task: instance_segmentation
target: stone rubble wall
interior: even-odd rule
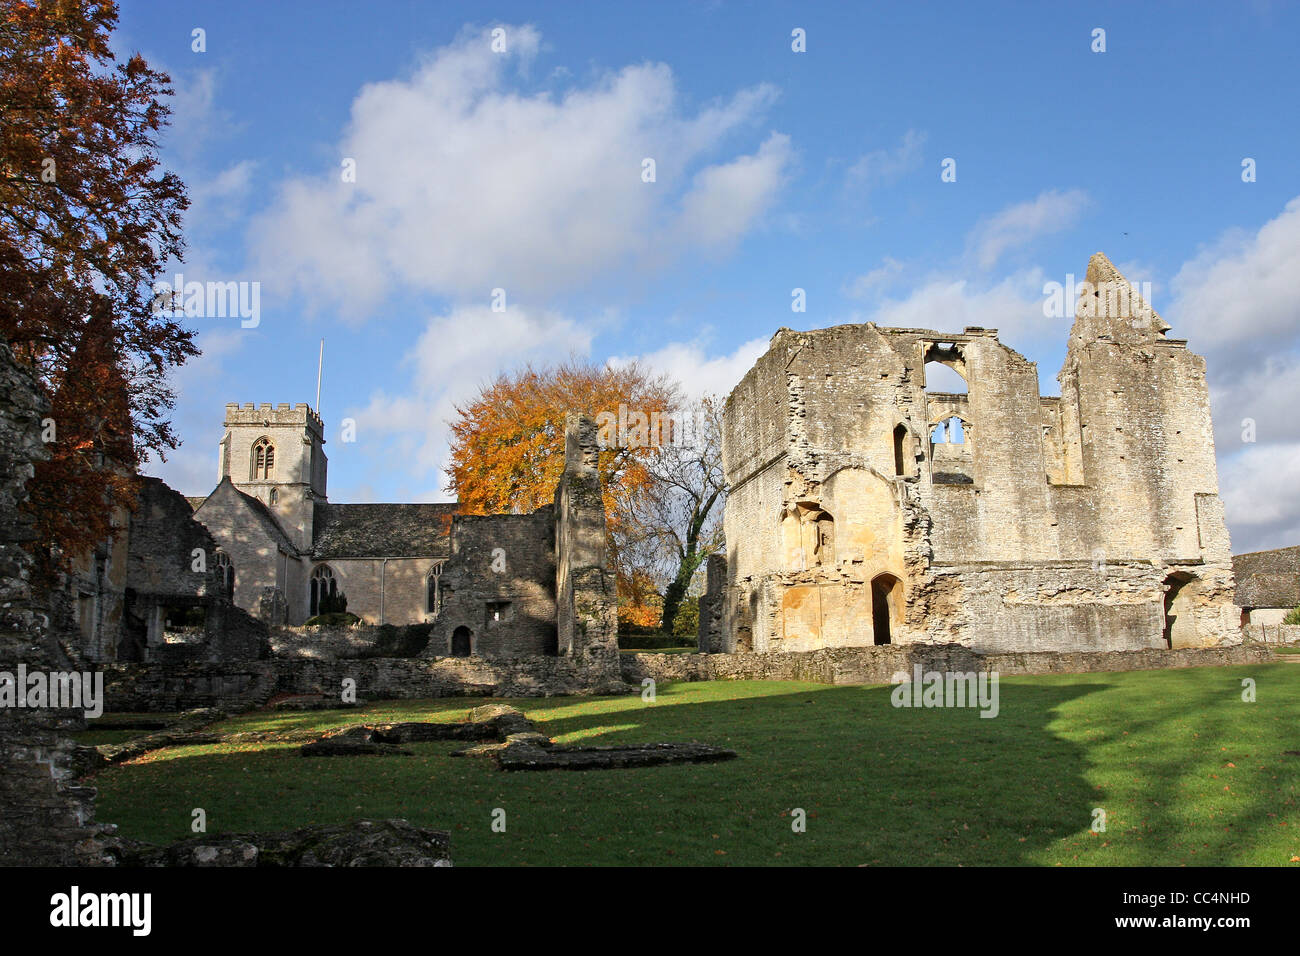
[[[355,680],[357,700],[416,699],[456,696],[509,697],[537,697],[626,693],[630,688],[570,659],[549,657],[499,658],[492,659],[444,657],[429,659],[378,658],[363,660],[281,660],[214,663],[196,662],[151,662],[112,666],[105,670],[106,710],[114,712],[169,712],[210,706],[232,712],[263,706],[276,695],[341,695],[344,678]]]
[[[917,663],[926,671],[961,672],[996,671],[1001,676],[1055,673],[1082,673],[1261,663],[1275,659],[1272,650],[1256,643],[1229,647],[1116,651],[977,653],[958,644],[831,648],[805,652],[733,654],[665,654],[647,653],[623,655],[623,677],[633,685],[649,677],[657,682],[729,680],[776,680],[839,684],[888,684],[898,672],[911,675]]]

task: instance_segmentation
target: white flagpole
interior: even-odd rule
[[[316,394],[316,401],[315,410],[319,415],[320,409],[320,399],[321,377],[323,366],[323,349],[324,339],[320,339],[320,353],[318,361],[318,376]]]

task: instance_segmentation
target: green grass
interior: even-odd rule
[[[1001,681],[1000,716],[982,720],[976,710],[895,709],[888,689],[771,682],[719,682],[662,686],[654,705],[632,697],[515,701],[560,742],[615,743],[691,739],[732,747],[742,756],[728,763],[611,771],[503,773],[488,760],[450,757],[454,742],[409,745],[417,756],[301,759],[294,743],[191,747],[160,751],[98,774],[98,819],[119,823],[122,835],[161,842],[188,837],[192,808],[205,808],[210,832],[281,829],[360,818],[399,817],[450,831],[456,865],[521,864],[771,864],[1290,865],[1300,854],[1300,757],[1283,754],[1300,748],[1300,666],[1268,664],[1236,667],[1010,678]],[[476,700],[379,702],[352,712],[250,713],[224,722],[226,730],[320,729],[361,720],[460,720]],[[807,832],[791,832],[791,809],[807,811]],[[1241,701],[1244,677],[1257,681],[1257,703]],[[1091,833],[1094,807],[1107,813],[1106,833]],[[491,831],[493,808],[506,810],[506,833]]]

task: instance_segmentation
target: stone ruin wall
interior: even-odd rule
[[[95,790],[76,784],[73,760],[74,744],[67,735],[84,727],[84,713],[79,710],[36,709],[0,707],[0,865],[91,865],[104,861],[100,839],[110,828],[93,824]],[[15,673],[20,662],[30,670],[65,671],[76,669],[51,628],[49,609],[34,599],[30,581],[35,533],[30,520],[21,510],[34,462],[47,456],[41,440],[41,421],[49,409],[30,375],[17,365],[7,344],[0,342],[0,670]]]
[[[1040,398],[1036,366],[997,340],[994,330],[971,328],[960,334],[854,325],[801,333],[783,329],[727,400],[723,452],[731,494],[725,510],[729,583],[704,598],[721,606],[722,625],[701,623],[703,648],[732,651],[793,651],[873,643],[873,613],[889,614],[892,642],[961,643],[984,651],[1164,648],[1165,594],[1173,573],[1185,576],[1173,646],[1211,645],[1241,641],[1228,540],[1218,493],[1204,360],[1163,335],[1163,322],[1093,321],[1081,308],[1061,375],[1062,398]],[[967,395],[926,391],[926,359],[953,367],[969,382]],[[928,445],[931,425],[954,414],[968,424],[965,446]],[[1099,282],[1110,263],[1095,256],[1089,279]],[[815,554],[817,540],[831,540],[829,561]],[[871,581],[880,578],[883,596],[873,600]]]

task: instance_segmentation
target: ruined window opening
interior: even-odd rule
[[[450,647],[451,655],[457,657],[467,657],[472,655],[472,632],[468,627],[463,625],[456,628],[451,636]]]
[[[931,429],[930,440],[932,444],[965,444],[970,424],[958,416],[952,416],[934,424]]]
[[[227,600],[233,601],[235,581],[235,570],[228,555],[223,551],[217,550],[214,556],[214,563],[216,568],[218,581],[220,587]]]
[[[274,506],[278,503],[278,489],[272,488],[269,492],[269,503]]]
[[[892,643],[893,625],[901,620],[902,594],[902,583],[895,575],[885,573],[877,576],[871,581],[873,639],[875,645],[888,645]]]
[[[495,601],[485,603],[485,626],[490,627],[510,621],[512,617],[512,601]]]
[[[906,476],[909,471],[906,460],[908,447],[910,445],[908,429],[901,422],[895,428],[893,433],[895,476]]]
[[[319,565],[313,571],[310,586],[310,616],[314,617],[318,614],[321,600],[327,596],[337,596],[337,583],[331,568],[327,565]]]
[[[440,579],[442,571],[442,563],[437,563],[430,568],[426,580],[426,612],[433,617],[441,612],[441,601],[442,597],[440,583]]]
[[[924,350],[924,364],[925,386],[927,392],[962,394],[968,393],[968,372],[964,352],[960,344],[951,342],[930,343]]]
[[[252,461],[252,472],[251,479],[256,480],[269,480],[274,473],[275,449],[269,438],[264,437],[257,440],[254,444],[251,457]]]

